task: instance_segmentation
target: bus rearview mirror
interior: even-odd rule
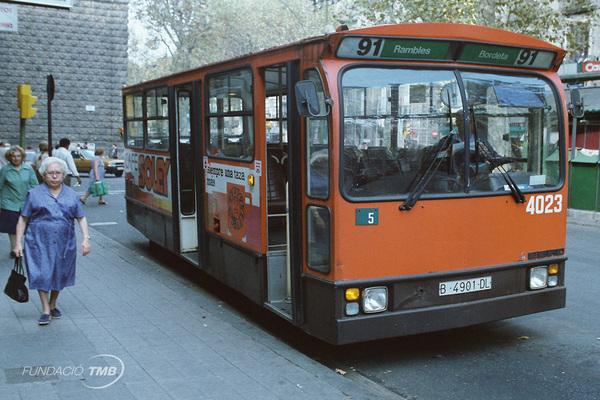
[[[298,81],[295,86],[295,93],[298,112],[302,117],[314,117],[320,115],[320,110],[319,99],[318,99],[316,86],[314,82],[309,80],[305,80],[301,81]]]
[[[580,92],[578,88],[571,88],[570,91],[570,101],[569,110],[574,118],[579,118],[583,117],[584,113],[584,106],[582,97]]]

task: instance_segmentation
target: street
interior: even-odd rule
[[[107,173],[105,181],[108,187],[109,195],[105,197],[107,205],[98,205],[97,200],[92,197],[88,198],[85,208],[87,218],[90,226],[115,239],[128,247],[137,248],[147,248],[147,241],[137,230],[127,223],[126,216],[124,193],[124,177],[119,178]],[[83,195],[88,186],[88,174],[82,174],[82,182],[81,186],[76,186],[72,188],[81,195]]]
[[[187,266],[158,257],[163,266],[184,276],[220,298],[240,312],[246,318],[307,355],[357,382],[378,385],[393,398],[418,399],[553,399],[598,399],[600,395],[600,319],[597,312],[598,304],[596,291],[600,284],[596,260],[600,259],[600,227],[583,226],[572,223],[568,225],[567,305],[565,309],[467,328],[416,336],[338,347],[329,346],[295,329],[279,318],[251,304],[241,296]],[[110,192],[107,206],[100,206],[91,198],[85,208],[91,226],[136,252],[149,256],[148,241],[126,222],[123,179],[110,176],[107,180]],[[87,186],[85,178],[83,185],[75,190],[82,191]]]

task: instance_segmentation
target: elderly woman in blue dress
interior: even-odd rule
[[[60,291],[66,287],[74,285],[77,245],[75,234],[74,222],[78,221],[83,237],[81,247],[82,255],[87,255],[90,251],[90,247],[88,227],[83,208],[75,191],[62,183],[68,170],[64,160],[49,156],[42,163],[39,170],[44,179],[44,183],[30,190],[18,221],[16,231],[16,243],[13,250],[18,257],[24,254],[29,281],[29,288],[38,290],[42,305],[42,313],[38,321],[39,325],[47,325],[51,318],[58,319],[62,314],[56,305]]]

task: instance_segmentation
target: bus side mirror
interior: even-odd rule
[[[570,99],[569,110],[571,114],[574,118],[579,118],[583,117],[584,113],[584,107],[580,92],[578,88],[570,89]]]
[[[316,86],[314,82],[309,80],[305,80],[301,81],[298,81],[295,86],[295,94],[298,113],[303,117],[314,117],[320,115],[320,110],[319,99],[318,99]]]

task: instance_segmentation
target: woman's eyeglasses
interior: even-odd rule
[[[45,174],[46,175],[59,176],[63,174],[61,171],[46,171]]]

